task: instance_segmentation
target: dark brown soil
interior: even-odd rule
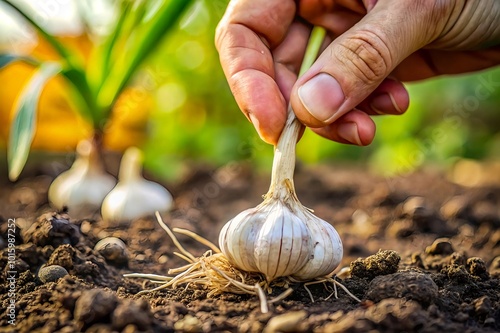
[[[298,167],[296,178],[298,195],[304,205],[314,209],[318,216],[333,223],[343,238],[345,255],[340,268],[350,267],[350,276],[344,268],[340,274],[343,284],[363,302],[359,304],[339,289],[339,298],[331,297],[331,286],[320,284],[309,286],[314,298],[313,303],[302,284],[293,285],[294,292],[284,300],[272,306],[269,313],[261,314],[257,296],[225,294],[208,297],[206,291],[192,286],[167,289],[138,296],[136,292],[154,287],[149,281],[121,277],[130,272],[165,274],[169,270],[185,263],[172,253],[176,250],[169,238],[153,218],[139,220],[127,226],[111,228],[99,220],[73,220],[70,214],[53,212],[47,204],[46,192],[51,179],[45,176],[27,178],[16,184],[4,184],[0,191],[0,252],[1,282],[0,331],[13,332],[278,332],[499,332],[500,328],[500,187],[463,188],[447,181],[442,173],[430,170],[395,179],[377,178],[362,170],[328,166]],[[201,167],[177,184],[169,185],[175,197],[176,209],[162,217],[169,226],[190,229],[216,243],[222,224],[238,213],[259,203],[267,189],[268,177],[255,174],[245,164],[232,164],[215,171]],[[99,240],[110,236],[118,237],[126,243],[126,251],[100,254],[93,249]],[[15,264],[11,268],[8,259],[8,219],[16,219]],[[15,325],[10,325],[10,297],[9,271],[15,271]],[[201,255],[207,248],[186,237],[180,236],[181,243],[195,255]],[[280,288],[273,288],[273,295],[281,294]],[[54,271],[54,264],[63,267]]]

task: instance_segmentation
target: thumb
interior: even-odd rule
[[[295,83],[291,96],[292,106],[298,118],[305,124],[311,127],[322,127],[333,122],[357,106],[393,71],[396,66],[412,53],[429,43],[439,35],[439,29],[443,29],[447,12],[446,8],[435,9],[437,5],[430,1],[406,0],[379,0],[373,9],[358,23],[331,43],[307,72]]]

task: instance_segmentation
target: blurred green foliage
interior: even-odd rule
[[[261,141],[251,125],[240,112],[230,92],[219,64],[213,40],[215,28],[225,9],[226,0],[198,2],[181,25],[181,29],[160,48],[148,68],[157,86],[155,90],[156,107],[152,117],[150,136],[146,146],[146,166],[160,176],[171,177],[177,174],[187,162],[194,161],[220,165],[236,160],[248,159],[265,170],[270,169],[273,148]],[[375,170],[386,175],[409,172],[426,163],[449,163],[460,157],[474,158],[478,159],[500,157],[500,68],[479,73],[435,79],[424,82],[408,84],[411,98],[410,108],[405,115],[376,117],[377,133],[375,140],[369,147],[356,147],[330,142],[307,130],[297,147],[298,158],[306,163],[353,161],[370,165]]]
[[[147,141],[142,147],[145,152],[145,167],[160,178],[173,179],[194,162],[220,166],[233,161],[248,160],[261,170],[270,171],[274,147],[262,142],[253,127],[238,109],[222,71],[214,44],[215,27],[225,11],[228,0],[196,0],[169,37],[157,45],[154,52],[133,80],[134,93],[151,95],[154,102],[154,109],[151,115]],[[307,130],[297,146],[298,158],[305,163],[333,163],[354,162],[369,166],[378,172],[387,175],[409,172],[426,163],[448,164],[462,157],[479,159],[500,158],[500,68],[467,75],[440,78],[407,85],[411,98],[410,108],[405,115],[376,117],[377,134],[373,143],[367,147],[357,147],[330,142]]]

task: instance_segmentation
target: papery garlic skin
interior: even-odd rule
[[[303,220],[306,224],[313,237],[314,242],[313,246],[313,250],[307,263],[299,270],[291,275],[296,279],[304,281],[317,277],[325,276],[334,271],[336,267],[340,264],[343,257],[343,246],[340,236],[334,227],[330,224],[307,211],[302,212],[305,216]]]
[[[305,224],[283,204],[279,202],[271,202],[242,212],[226,224],[220,233],[219,242],[221,250],[230,261],[239,268],[246,271],[264,273],[269,281],[278,277],[292,275],[306,264],[312,249],[312,240]],[[233,237],[240,234],[242,237]]]
[[[77,148],[77,157],[70,169],[60,174],[51,184],[48,191],[48,198],[51,205],[58,210],[62,210],[66,207],[72,217],[79,218],[89,217],[96,212],[98,212],[104,198],[116,184],[116,178],[105,172],[96,149],[95,144],[89,141],[81,141]]]
[[[102,216],[105,221],[116,223],[128,222],[147,215],[154,214],[155,211],[164,212],[168,211],[172,206],[173,199],[171,194],[163,187],[156,183],[142,179],[137,181],[123,183],[119,183],[104,199],[101,211]]]
[[[342,242],[339,235],[332,225],[312,214],[293,197],[285,201],[268,199],[258,206],[244,211],[228,222],[223,228],[219,237],[219,243],[221,250],[231,263],[240,269],[247,271],[263,273],[268,281],[284,276],[290,276],[298,280],[304,281],[329,274],[340,264],[343,254]]]
[[[132,147],[125,152],[120,166],[119,179],[118,183],[105,198],[102,204],[101,213],[104,220],[111,224],[119,224],[128,223],[138,218],[153,214],[157,211],[162,213],[170,210],[173,204],[173,198],[169,191],[159,184],[145,179],[141,176],[142,166],[142,154],[138,148]]]

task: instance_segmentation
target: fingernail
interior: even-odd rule
[[[395,109],[398,114],[399,114],[403,113],[396,103],[392,95],[390,94],[381,94],[383,95],[376,96],[372,101],[370,105],[374,112],[379,113],[377,114],[382,114],[393,113],[387,111],[390,110]]]
[[[338,135],[342,138],[351,143],[361,146],[363,145],[359,137],[357,124],[353,122],[346,122],[348,123],[343,123],[338,125],[337,130]]]
[[[312,116],[318,120],[326,123],[330,123],[336,119],[340,115],[335,115],[343,103],[345,98],[341,87],[337,80],[328,74],[322,73],[314,77],[303,85],[298,90],[298,95],[302,103],[306,109]]]

